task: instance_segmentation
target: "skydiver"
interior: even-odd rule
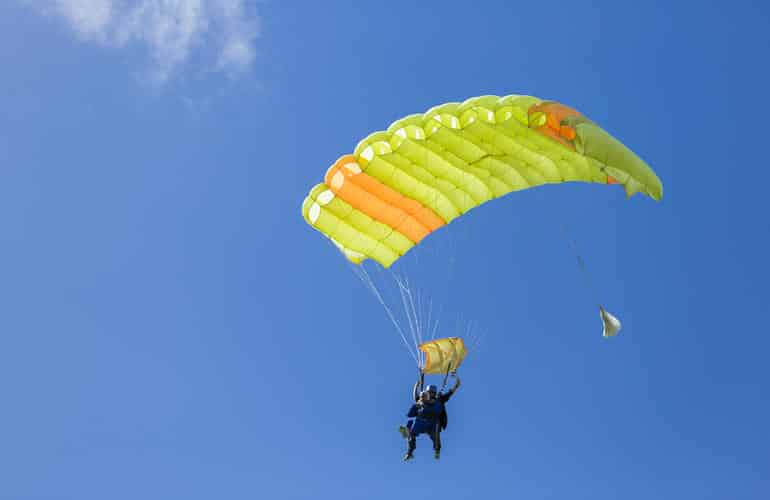
[[[403,461],[407,461],[413,458],[413,453],[416,447],[416,437],[421,434],[428,434],[433,442],[435,459],[440,459],[441,442],[440,433],[447,427],[448,419],[445,405],[460,386],[461,380],[453,371],[451,376],[456,379],[454,386],[447,392],[438,392],[437,386],[429,384],[423,392],[418,392],[422,381],[418,380],[413,389],[413,397],[415,401],[406,416],[413,419],[408,421],[406,426],[400,426],[399,430],[402,436],[407,440],[408,449]]]

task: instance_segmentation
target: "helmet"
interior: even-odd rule
[[[435,395],[438,391],[438,389],[436,385],[432,385],[432,384],[426,387],[425,391],[431,394],[431,395]]]

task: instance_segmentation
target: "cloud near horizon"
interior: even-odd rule
[[[259,19],[252,9],[247,9],[243,0],[52,0],[42,7],[37,3],[27,2],[39,11],[63,20],[80,40],[114,48],[140,47],[147,51],[151,60],[148,77],[155,83],[162,85],[193,59],[204,66],[204,70],[221,72],[231,75],[241,74],[252,68],[255,58],[254,40],[259,36]]]

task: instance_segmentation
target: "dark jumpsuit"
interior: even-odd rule
[[[428,434],[433,442],[434,450],[440,451],[441,447],[440,432],[447,427],[447,417],[445,404],[451,398],[453,391],[445,393],[439,393],[432,403],[426,403],[419,401],[412,406],[406,416],[415,418],[407,423],[407,427],[410,430],[408,442],[408,447],[410,454],[416,447],[416,437],[421,434]]]

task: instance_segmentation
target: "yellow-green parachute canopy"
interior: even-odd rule
[[[450,337],[422,343],[418,347],[424,354],[424,363],[421,370],[425,374],[444,374],[450,371],[456,371],[462,363],[467,353],[466,348],[462,339],[458,337]]]
[[[505,97],[485,96],[472,98],[462,103],[448,103],[435,107],[423,114],[410,115],[395,122],[385,131],[375,132],[360,142],[352,155],[341,156],[328,170],[323,183],[312,188],[302,207],[303,216],[309,224],[332,240],[351,261],[359,264],[369,257],[387,268],[430,233],[482,203],[515,191],[541,185],[575,181],[623,185],[628,197],[640,191],[656,200],[662,199],[662,183],[652,169],[628,148],[579,112],[562,104],[529,96],[510,95]]]

